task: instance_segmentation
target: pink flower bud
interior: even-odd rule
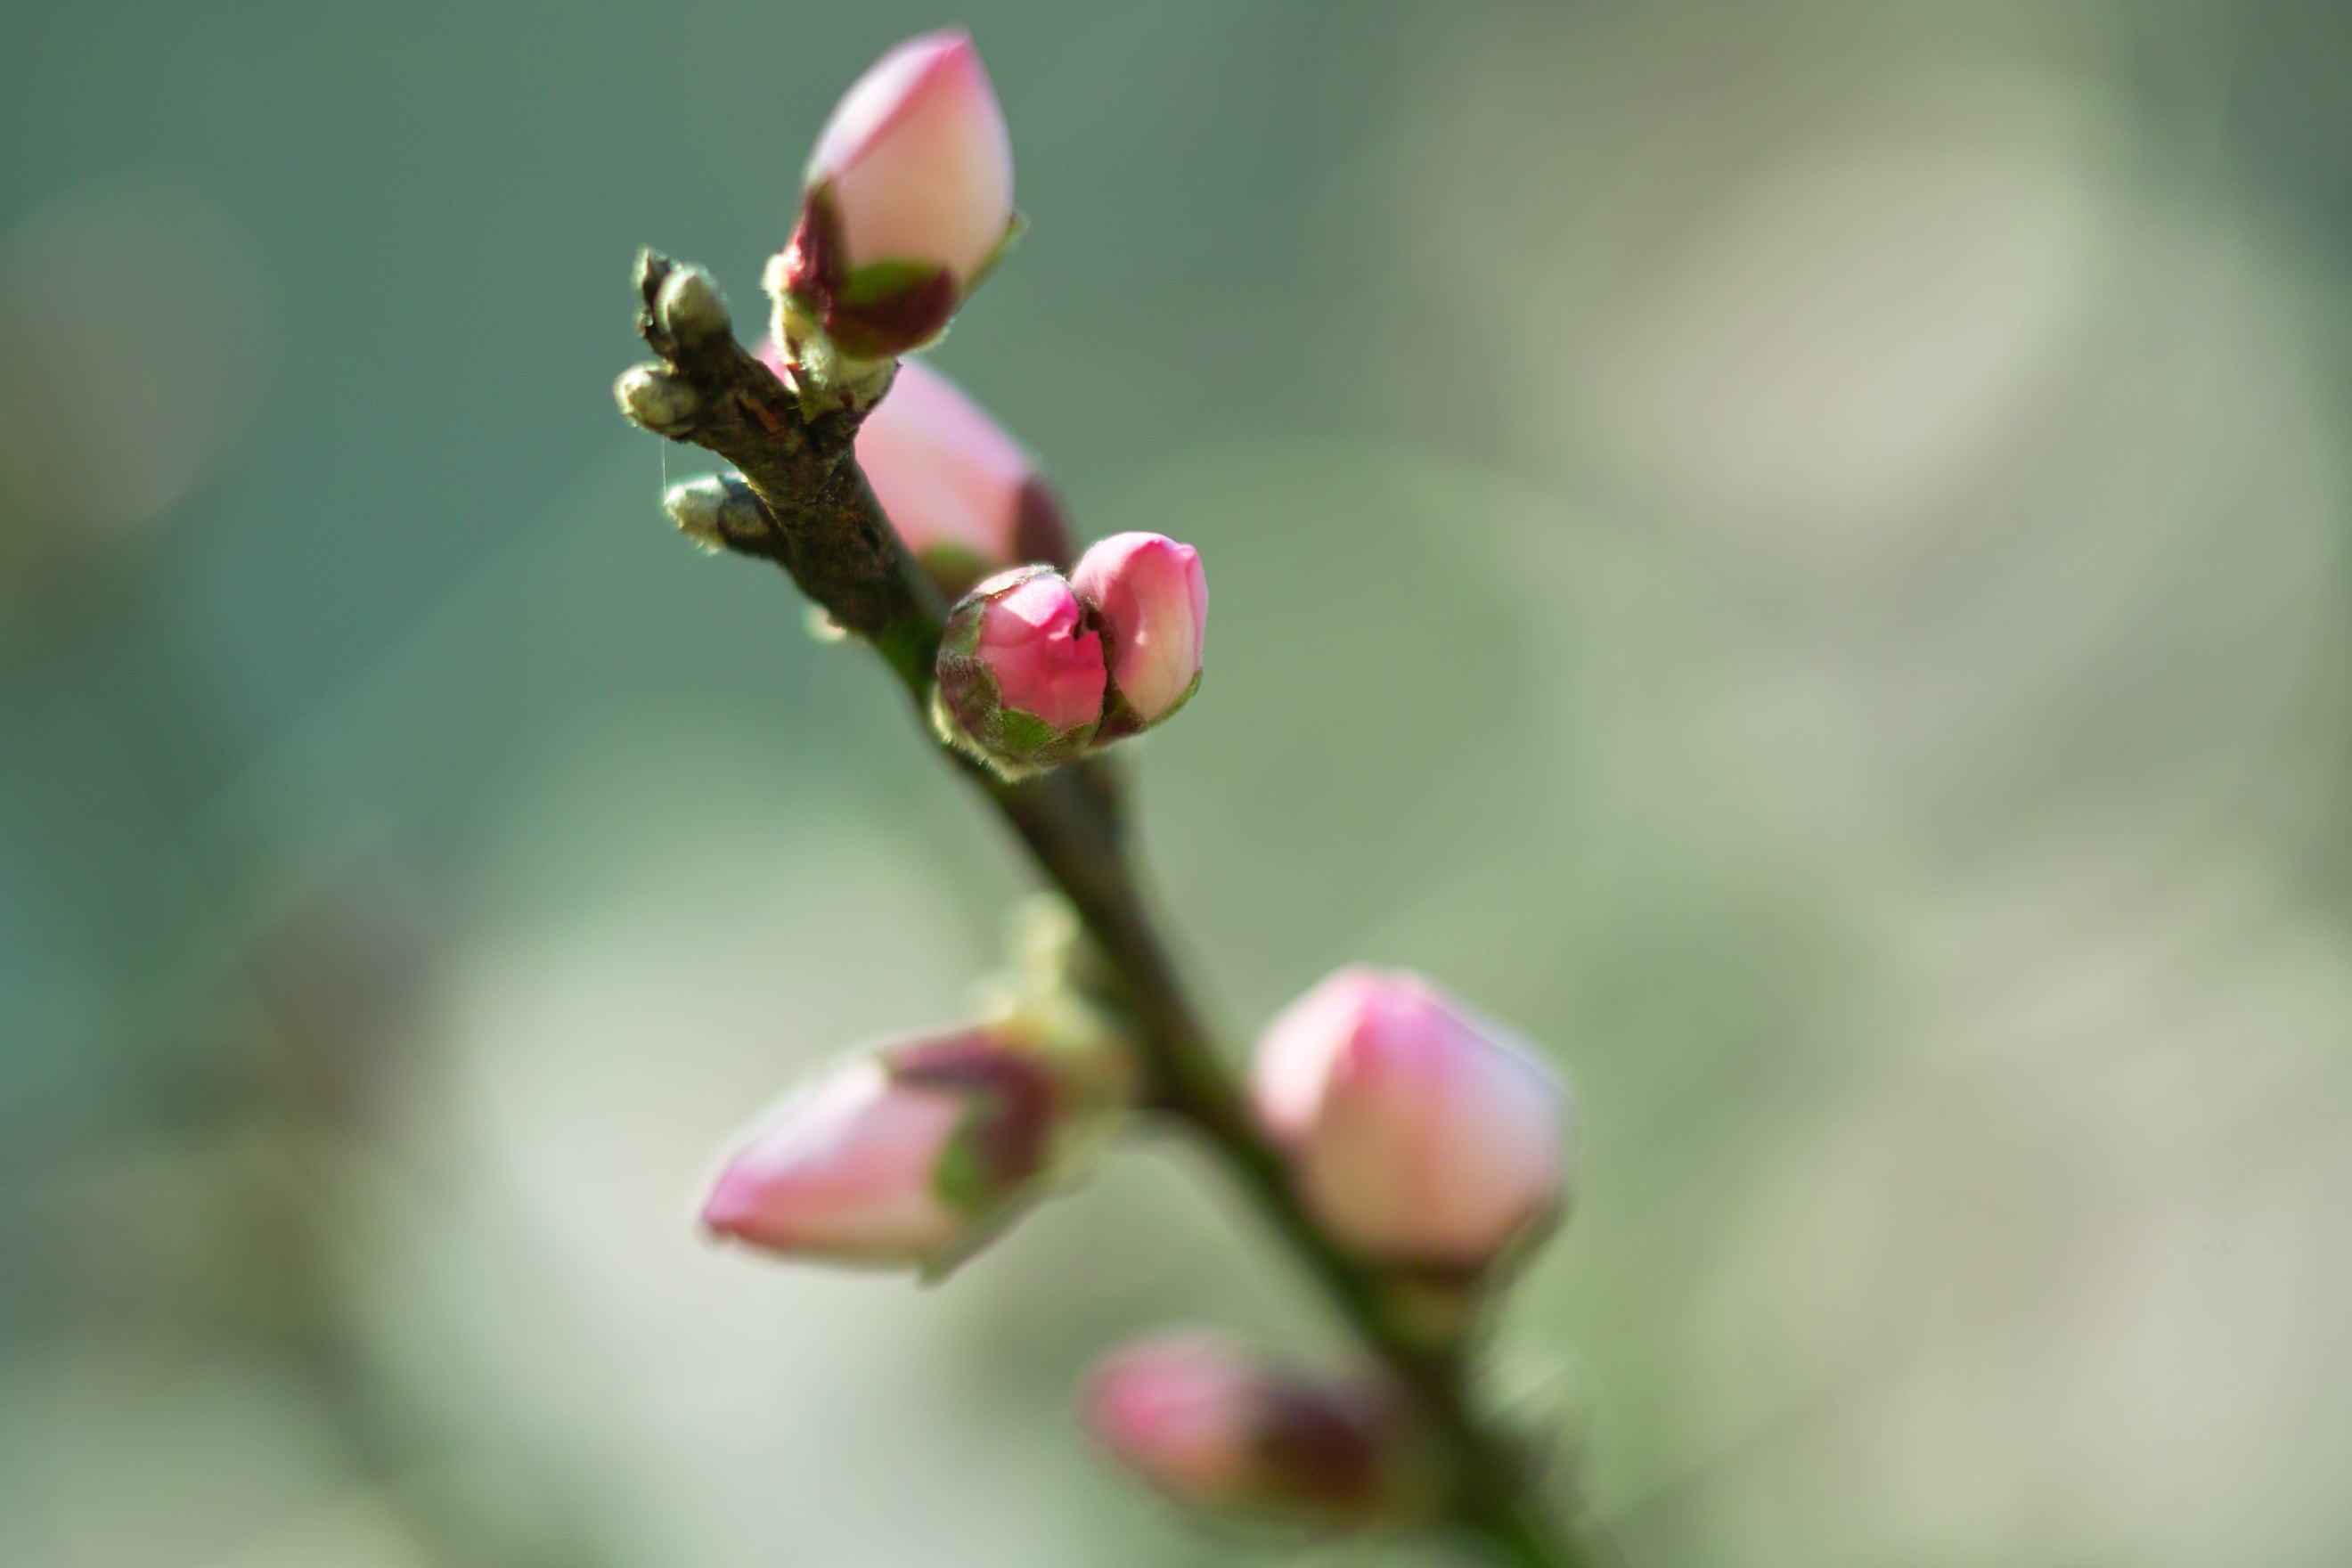
[[[729,1160],[706,1199],[700,1218],[709,1231],[778,1253],[820,1260],[887,1266],[935,1265],[1022,1193],[1044,1167],[1058,1097],[1054,1080],[1035,1060],[984,1031],[916,1044],[843,1067],[777,1108]]]
[[[1107,737],[1129,734],[1162,721],[1182,705],[1198,684],[1203,656],[1207,599],[1204,575],[1195,549],[1151,532],[1126,532],[1104,539],[1087,550],[1071,577],[1076,591],[1094,608],[1108,644],[1109,679],[1119,700],[1106,726]]]
[[[1084,609],[1067,581],[1049,567],[1029,565],[989,578],[956,605],[946,622],[938,659],[939,700],[951,724],[950,737],[1013,772],[1050,766],[1075,756],[1093,737],[1106,700],[1106,671],[1100,637],[1086,625]]]
[[[950,30],[910,39],[887,53],[852,87],[825,125],[809,164],[801,225],[780,261],[775,287],[819,323],[843,352],[860,358],[886,358],[934,338],[1001,249],[1013,228],[1012,153],[1002,111],[980,58],[966,33]]]
[[[1070,563],[1070,542],[1058,503],[1025,451],[946,377],[916,359],[900,363],[888,393],[866,417],[856,437],[856,455],[869,483],[898,533],[950,602],[960,597],[983,577],[1024,563],[1043,563],[1066,571]]]
[[[1368,1257],[1443,1270],[1477,1269],[1532,1236],[1558,1212],[1565,1172],[1566,1095],[1558,1079],[1501,1029],[1412,973],[1351,967],[1332,974],[1275,1019],[1261,1040],[1253,1083],[1258,1116],[1271,1137],[1290,1152],[1304,1200],[1341,1241]]]
[[[1302,1516],[1333,1526],[1405,1518],[1427,1500],[1426,1472],[1401,1405],[1376,1385],[1315,1381],[1265,1366],[1230,1343],[1207,1334],[1177,1334],[1131,1346],[1111,1356],[1092,1376],[1086,1400],[1087,1424],[1113,1456],[1176,1501],[1209,1510]]]

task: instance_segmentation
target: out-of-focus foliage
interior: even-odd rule
[[[2352,1553],[2352,1121],[2346,278],[2352,275],[2352,16],[2325,5],[1657,1],[1119,5],[966,5],[1008,109],[1033,231],[939,356],[1050,463],[1087,532],[1159,528],[1202,547],[1216,616],[1202,697],[1139,750],[1164,890],[1234,1037],[1342,958],[1417,964],[1548,1044],[1580,1085],[1591,1136],[1582,1205],[1507,1323],[1497,1384],[1562,1422],[1633,1562],[1750,1568],[1895,1563],[2314,1568]],[[612,412],[635,244],[710,262],[746,306],[832,96],[886,44],[941,16],[906,4],[86,4],[0,9],[0,1563],[26,1568],[1194,1564],[1256,1557],[1263,1542],[1195,1533],[1085,1454],[1066,1412],[1082,1365],[1125,1329],[1189,1315],[1317,1345],[1330,1325],[1187,1151],[1138,1150],[940,1290],[761,1268],[695,1244],[688,1203],[710,1151],[797,1071],[867,1035],[945,1020],[990,963],[1019,865],[912,735],[877,669],[808,638],[783,582],[665,538],[662,453]]]

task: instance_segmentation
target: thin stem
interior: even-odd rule
[[[1451,1455],[1455,1485],[1448,1521],[1516,1568],[1594,1568],[1596,1555],[1547,1511],[1521,1442],[1474,1406],[1463,1355],[1451,1341],[1431,1341],[1401,1318],[1383,1277],[1341,1248],[1300,1205],[1282,1156],[1258,1131],[1238,1083],[1219,1055],[1150,914],[1125,835],[1120,793],[1107,766],[1092,760],[1013,784],[952,752],[948,753],[993,803],[1045,876],[1067,899],[1123,986],[1153,1081],[1154,1103],[1213,1147],[1256,1208],[1310,1272],[1370,1352],[1387,1366]],[[617,389],[628,416],[654,433],[706,447],[734,462],[764,507],[764,531],[725,539],[730,549],[775,562],[838,624],[875,646],[921,716],[928,713],[941,605],[875,502],[850,449],[862,408],[833,406],[811,417],[793,389],[737,345],[721,312],[670,321],[664,287],[676,267],[651,251],[639,259],[640,331],[663,361],[628,373]]]

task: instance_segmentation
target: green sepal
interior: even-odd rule
[[[1061,738],[1061,733],[1041,718],[1020,710],[1004,709],[1000,711],[997,725],[997,749],[1010,758],[1024,763],[1042,758]]]
[[[978,1219],[1003,1198],[975,1134],[975,1125],[986,1113],[974,1106],[949,1141],[933,1172],[933,1189],[943,1203],[969,1219]]]
[[[910,290],[931,284],[943,269],[932,264],[899,259],[883,259],[864,265],[848,273],[832,293],[835,309],[864,307],[891,300]]]
[[[887,1069],[895,1079],[955,1096],[962,1112],[931,1171],[930,1186],[936,1196],[964,1221],[956,1237],[922,1265],[926,1279],[940,1277],[975,1251],[1053,1184],[1061,1121],[1069,1113],[1069,1103],[1054,1068],[1018,1031],[1001,1026],[905,1047],[886,1059]]]

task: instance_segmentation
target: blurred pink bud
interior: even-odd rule
[[[1373,1385],[1313,1381],[1267,1366],[1215,1335],[1175,1334],[1125,1348],[1097,1368],[1086,1394],[1086,1416],[1092,1432],[1116,1458],[1164,1494],[1189,1506],[1211,1510],[1307,1516],[1328,1525],[1402,1518],[1426,1497],[1402,1406]]]
[[[963,1113],[954,1095],[896,1083],[878,1061],[865,1061],[843,1069],[782,1108],[730,1161],[706,1200],[701,1218],[708,1230],[772,1250],[818,1258],[889,1264],[919,1260],[951,1242],[966,1222],[937,1193],[932,1176]]]
[[[1104,705],[1107,678],[1100,637],[1087,626],[1084,609],[1067,580],[1048,566],[1026,566],[989,578],[956,605],[946,622],[938,659],[939,698],[960,732],[983,757],[1017,770],[1051,766],[1076,754],[1092,739]]]
[[[711,1232],[774,1252],[818,1260],[889,1266],[935,1264],[1042,1170],[1056,1100],[1053,1081],[1034,1060],[982,1032],[915,1044],[840,1068],[771,1113],[727,1163],[704,1202],[701,1223]]]
[[[856,455],[872,489],[899,536],[951,603],[987,575],[1025,563],[1043,563],[1066,571],[1070,563],[1070,542],[1058,503],[1025,451],[949,379],[916,359],[902,362],[886,396],[867,416],[856,437]]]
[[[1208,600],[1204,575],[1196,550],[1153,532],[1126,532],[1102,540],[1086,551],[1071,577],[1074,588],[1095,611],[1107,642],[1110,682],[1124,709],[1106,729],[1107,737],[1130,733],[1162,721],[1182,705],[1198,684],[1202,662]]]
[[[1565,1177],[1568,1101],[1559,1081],[1498,1026],[1478,1016],[1415,974],[1350,966],[1328,977],[1275,1019],[1261,1040],[1253,1090],[1261,1122],[1292,1157],[1303,1199],[1339,1239],[1362,1254],[1394,1262],[1456,1271],[1478,1268],[1535,1234],[1558,1212]]]
[[[781,260],[779,286],[846,352],[862,358],[885,358],[918,346],[936,336],[1005,243],[1014,226],[1013,156],[1002,110],[969,35],[946,30],[908,40],[888,52],[850,89],[824,129],[807,170],[807,191],[799,226]]]
[[[1099,1366],[1087,1394],[1087,1425],[1116,1457],[1171,1495],[1200,1506],[1234,1503],[1247,1495],[1254,1457],[1255,1369],[1239,1351],[1217,1338],[1201,1335],[1172,1337],[1127,1348]]]

